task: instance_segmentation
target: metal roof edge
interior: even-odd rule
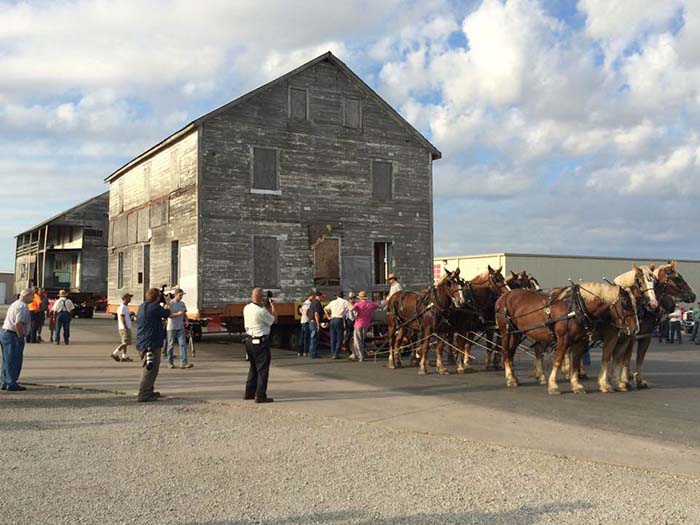
[[[470,255],[454,256],[435,257],[433,261],[441,261],[445,259],[472,259],[499,256],[531,257],[552,258],[592,259],[616,260],[651,261],[665,261],[674,260],[678,262],[700,263],[700,259],[682,259],[663,257],[631,257],[609,256],[581,255],[552,254],[530,253],[504,252],[494,253]]]

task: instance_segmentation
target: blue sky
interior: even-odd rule
[[[508,251],[700,258],[693,227],[700,171],[700,6],[685,0],[490,0],[457,2],[445,0],[381,0],[348,2],[252,0],[194,2],[178,0],[153,0],[147,9],[138,0],[0,2],[0,202],[0,271],[13,270],[14,234],[104,190],[103,178],[126,161],[200,115],[330,49],[357,72],[441,149],[445,157],[435,165],[435,252],[440,255]]]

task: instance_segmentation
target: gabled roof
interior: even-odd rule
[[[73,211],[94,201],[98,199],[103,198],[108,199],[109,195],[109,191],[106,192],[91,198],[76,205],[48,219],[43,222],[16,235],[15,238],[38,229],[57,220]]]
[[[128,169],[151,157],[166,147],[193,131],[203,123],[236,106],[304,71],[323,61],[328,61],[335,65],[342,71],[356,84],[358,88],[372,98],[395,119],[398,124],[402,127],[432,154],[432,159],[438,159],[442,157],[441,152],[391,106],[345,64],[329,51],[278,78],[267,83],[198,118],[140,155],[133,159],[105,178],[105,182],[112,182]]]

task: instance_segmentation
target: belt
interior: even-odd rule
[[[18,337],[18,335],[14,330],[4,329],[3,330],[3,331],[11,333]]]

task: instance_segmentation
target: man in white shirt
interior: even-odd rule
[[[6,314],[0,333],[0,345],[2,349],[2,361],[1,390],[14,391],[24,391],[26,387],[19,385],[18,381],[21,371],[26,337],[31,327],[31,316],[27,305],[33,301],[34,293],[32,289],[26,289],[20,293],[20,298],[10,305]]]
[[[307,356],[309,351],[310,336],[309,321],[309,310],[311,302],[314,296],[314,295],[311,291],[300,308],[300,338],[297,356]]]
[[[673,343],[675,339],[674,335],[677,335],[679,345],[682,344],[681,325],[682,310],[677,306],[676,306],[675,310],[669,314],[669,319],[670,335],[669,342]]]
[[[133,360],[127,356],[127,348],[131,343],[132,335],[131,328],[132,326],[131,313],[128,306],[132,298],[131,294],[127,293],[122,296],[122,303],[119,307],[117,312],[118,330],[120,337],[120,345],[112,352],[111,357],[118,362],[129,362]],[[121,356],[119,355],[121,351]]]
[[[327,318],[330,320],[330,342],[332,359],[338,359],[341,349],[343,339],[344,323],[350,309],[349,304],[344,298],[344,294],[340,290],[334,300],[327,304],[324,310]]]
[[[55,302],[51,310],[55,313],[56,322],[55,337],[55,341],[57,345],[60,344],[60,337],[61,331],[63,328],[64,342],[68,346],[70,335],[70,324],[72,317],[72,312],[74,309],[74,305],[68,297],[67,290],[60,290],[59,297]]]
[[[267,389],[271,357],[269,337],[272,325],[276,320],[274,301],[271,298],[266,306],[263,296],[263,290],[259,288],[254,288],[251,295],[252,302],[245,306],[243,310],[244,324],[247,336],[245,342],[249,365],[249,371],[246,383],[244,399],[249,400],[254,398],[256,403],[264,403],[273,402],[273,398],[267,397]]]
[[[403,287],[396,277],[394,273],[390,273],[387,279],[390,284],[390,288],[389,293],[386,299],[388,301],[390,297],[396,293],[403,291]]]

